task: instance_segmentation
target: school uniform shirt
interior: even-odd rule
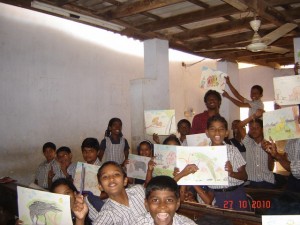
[[[143,214],[147,212],[146,211],[144,204],[145,195],[145,191],[142,185],[136,185],[126,189],[126,194],[127,192],[129,202],[129,206],[126,206],[115,201],[111,199],[107,199],[101,210],[98,214],[96,219],[94,220],[93,225],[134,225],[134,219]]]
[[[248,175],[248,180],[256,182],[260,182],[265,181],[274,184],[275,182],[274,176],[273,172],[268,169],[268,154],[262,149],[261,144],[261,143],[257,144],[249,135],[246,135],[244,139],[242,141],[246,148],[246,158],[247,162],[246,167],[246,171]]]
[[[186,139],[182,141],[179,139],[181,147],[182,146],[188,146],[187,141],[187,139]]]
[[[114,161],[120,164],[122,164],[125,159],[124,151],[125,149],[129,149],[129,146],[127,140],[121,136],[119,142],[114,142],[110,137],[106,137],[101,141],[100,148],[101,149],[102,149],[105,151],[104,156],[105,162],[108,161]]]
[[[67,178],[59,166],[55,171],[54,169],[54,174],[55,174],[52,180],[53,182],[58,179],[61,178]],[[77,163],[73,162],[74,163],[71,163],[67,169],[67,173],[72,177],[73,180],[75,175]]]
[[[94,165],[101,166],[102,164],[98,157],[97,157],[96,161],[92,164]],[[87,162],[86,161],[86,163],[87,163]]]
[[[288,155],[288,159],[291,163],[290,164],[291,173],[295,178],[300,179],[300,139],[290,139],[292,140],[288,140],[285,146],[285,151]]]
[[[172,225],[196,225],[196,223],[190,219],[182,215],[175,213],[175,216],[174,214]],[[139,217],[136,220],[133,224],[136,225],[154,225],[154,221],[149,212]]]
[[[98,214],[103,206],[105,202],[102,200],[101,200],[99,196],[95,196],[92,194],[86,195],[84,199],[88,207],[89,211],[88,210],[88,215],[89,219],[93,222],[95,221],[98,215]]]
[[[37,179],[37,184],[42,187],[46,189],[48,189],[48,174],[52,167],[54,172],[55,171],[58,170],[59,166],[58,162],[54,159],[52,161],[48,163],[47,161],[42,162],[38,167],[36,172],[35,179],[36,181]]]
[[[261,100],[257,100],[251,101],[253,100],[244,99],[244,101],[242,102],[247,103],[250,105],[248,116],[252,116],[257,110],[258,109],[264,109],[264,106],[262,101]]]

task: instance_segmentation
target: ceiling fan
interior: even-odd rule
[[[261,21],[257,19],[253,19],[255,20],[250,21],[250,25],[253,30],[254,30],[254,34],[250,44],[244,47],[234,47],[224,48],[206,49],[198,50],[194,52],[211,52],[215,51],[238,50],[248,50],[252,52],[257,52],[262,51],[275,53],[284,54],[290,51],[289,50],[289,49],[273,46],[268,46],[272,43],[297,27],[297,24],[289,23],[287,23],[281,26],[263,37],[260,37],[258,33],[261,23]]]

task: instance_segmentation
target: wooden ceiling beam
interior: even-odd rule
[[[299,0],[268,0],[268,5],[269,3],[272,7],[273,6],[288,5],[296,3],[299,3]]]
[[[233,14],[237,12],[237,10],[231,6],[227,5],[221,5],[213,7],[203,10],[198,10],[193,12],[181,14],[179,15],[166,18],[159,21],[152,22],[140,25],[141,26],[137,27],[143,31],[153,31],[167,28],[171,27],[190,23],[199,21],[200,20],[212,19],[213,18],[220,17]]]

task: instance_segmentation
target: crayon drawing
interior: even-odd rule
[[[147,172],[148,164],[151,158],[143,156],[131,154],[130,153],[128,158],[129,160],[129,164],[126,165],[127,171],[127,175],[128,177],[140,179],[145,180]]]
[[[156,166],[154,167],[153,176],[166,175],[172,177],[173,177],[174,167],[175,169],[176,163],[176,146],[166,145],[159,145],[155,144],[154,147],[154,154],[155,158]]]
[[[224,167],[227,160],[227,151],[226,146],[207,146],[195,147],[177,146],[177,157],[176,168],[177,166],[181,172],[187,164],[194,164],[198,166],[199,170],[195,173],[187,176],[179,180],[178,184],[183,185],[228,185],[228,174],[225,170]]]
[[[262,215],[262,225],[300,225],[300,215]]]
[[[146,133],[150,135],[153,135],[153,133],[157,133],[159,135],[168,135],[176,132],[175,114],[175,110],[147,110],[144,112],[145,120],[145,125]]]
[[[99,196],[100,196],[101,192],[99,189],[98,184],[97,174],[100,167],[101,166],[93,165],[81,162],[77,162],[76,170],[74,178],[74,184],[78,191],[80,191],[81,185],[82,164],[83,164],[85,172],[84,174],[84,178],[83,191],[89,191],[93,193],[94,195]]]
[[[202,133],[200,134],[186,135],[187,142],[188,146],[208,146],[210,142],[210,140],[206,135],[206,133]]]
[[[263,123],[264,137],[268,140],[270,136],[274,141],[283,140],[298,138],[300,137],[300,128],[297,120],[299,113],[299,111],[298,106],[292,106],[294,107],[289,107],[280,109],[273,111],[264,113],[263,116]]]
[[[291,105],[300,104],[300,76],[297,76],[293,75],[291,76],[277,77],[273,78],[274,89],[275,95],[275,102],[280,105]]]
[[[200,81],[200,88],[208,90],[215,90],[219,92],[219,93],[223,93],[223,91],[225,88],[225,77],[228,75],[220,71],[216,70],[204,66],[202,69]]]
[[[26,188],[18,186],[17,188],[18,198],[18,202],[19,218],[23,221],[23,225],[53,225],[68,224],[72,224],[70,204],[70,196],[52,193],[47,192],[33,189]]]

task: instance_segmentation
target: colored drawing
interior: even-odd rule
[[[136,178],[140,179],[145,180],[147,172],[148,164],[151,158],[143,156],[131,154],[130,153],[128,158],[129,160],[129,164],[126,165],[127,171],[127,176],[132,178]]]
[[[19,217],[23,222],[24,225],[31,225],[33,224],[38,225],[42,225],[46,224],[49,225],[72,224],[70,204],[70,196],[66,195],[56,194],[38,190],[26,188],[18,186],[17,188]]]
[[[262,215],[262,225],[300,225],[300,215]]]
[[[269,112],[264,113],[263,116],[263,123],[264,137],[268,140],[270,136],[274,141],[283,140],[298,138],[300,137],[300,128],[297,120],[299,113],[298,106],[292,106],[294,107],[289,107]]]
[[[299,76],[291,75],[293,76],[289,76],[279,77],[273,78],[274,89],[275,95],[275,102],[280,105],[291,105],[300,104],[300,76]]]
[[[210,142],[210,140],[206,135],[206,133],[200,133],[202,134],[187,135],[186,137],[188,146],[208,146]]]
[[[195,173],[187,176],[179,180],[178,184],[183,185],[228,185],[228,172],[225,171],[224,167],[227,160],[227,151],[226,146],[207,146],[195,147],[177,146],[177,160],[176,165],[181,171],[187,164],[194,164],[198,166],[199,170]]]
[[[200,88],[208,90],[215,90],[219,92],[219,93],[223,93],[223,91],[225,88],[225,78],[223,78],[227,76],[227,74],[220,71],[209,68],[205,66],[202,68],[200,83]]]
[[[153,176],[166,175],[172,177],[173,177],[174,167],[175,169],[176,163],[176,146],[166,145],[159,145],[155,144],[154,147],[154,153],[156,165],[153,172]]]
[[[150,135],[154,134],[152,133],[156,133],[159,135],[168,135],[176,132],[175,114],[175,110],[148,110],[144,112],[145,120],[145,125],[146,133]]]
[[[100,166],[89,164],[81,162],[77,162],[76,170],[74,180],[74,184],[78,191],[82,189],[82,184],[81,180],[82,176],[82,168],[84,167],[84,181],[83,190],[92,192],[94,195],[99,196],[100,196],[101,192],[99,189],[98,184],[97,174],[100,167]]]

